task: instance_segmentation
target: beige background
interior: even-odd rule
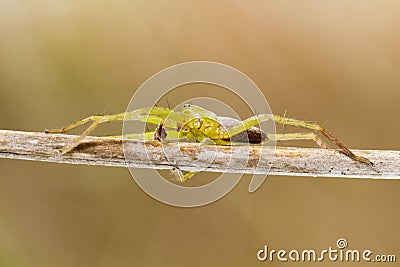
[[[42,1],[38,4],[22,1],[0,1],[0,129],[40,131],[50,127],[60,127],[91,114],[120,112],[124,110],[136,88],[152,74],[170,65],[193,60],[207,60],[225,63],[243,71],[253,79],[263,91],[274,113],[320,122],[351,148],[382,149],[400,149],[398,117],[400,90],[400,1],[246,1],[207,1],[196,4],[185,1],[104,1],[96,4],[77,1]],[[351,249],[370,249],[377,253],[395,254],[400,257],[399,213],[400,185],[397,181],[372,181],[286,177],[270,177],[255,194],[247,194],[249,177],[244,178],[233,191],[221,200],[206,207],[190,209],[174,208],[157,202],[140,190],[126,169],[64,165],[8,160],[0,160],[0,266],[273,266],[256,260],[256,251],[266,244],[275,249],[322,249],[334,246],[337,238],[346,237]],[[117,123],[98,130],[96,134],[121,132],[121,125]],[[334,266],[329,261],[319,265]],[[292,266],[309,266],[294,262]],[[382,266],[395,266],[390,264],[375,264]],[[305,141],[304,146],[315,146]]]

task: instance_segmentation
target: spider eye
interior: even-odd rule
[[[184,103],[183,108],[187,108],[191,106],[190,104],[185,104]]]

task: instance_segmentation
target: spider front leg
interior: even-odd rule
[[[93,121],[93,123],[76,139],[72,145],[64,147],[60,151],[61,154],[64,154],[70,151],[77,146],[78,146],[81,141],[88,135],[99,125],[106,122],[122,120],[123,118],[123,112],[122,114],[118,114],[101,116],[91,116],[87,118],[72,124],[68,126],[61,129],[57,129],[47,130],[44,132],[49,133],[63,133],[70,130],[75,128],[81,125],[83,125],[91,121]]]
[[[240,123],[237,124],[228,129],[228,135],[232,136],[246,130],[252,126],[255,126],[262,122],[271,120],[277,123],[308,129],[319,132],[329,139],[331,142],[340,148],[340,151],[348,157],[355,161],[372,165],[374,164],[366,158],[356,155],[352,152],[337,139],[333,135],[328,132],[322,127],[316,123],[303,121],[272,114],[261,114],[249,118]],[[312,136],[310,139],[319,140]]]
[[[82,125],[84,125],[88,123],[89,122],[91,122],[99,120],[106,116],[98,115],[96,116],[90,116],[86,118],[71,124],[65,127],[58,129],[47,129],[46,128],[45,133],[64,133]],[[120,114],[115,114],[118,115],[122,115]],[[123,113],[122,116],[123,118]]]
[[[149,112],[153,112],[156,113],[154,109],[145,108],[126,113],[122,113],[110,115],[96,116],[91,116],[74,123],[61,129],[57,129],[45,130],[46,133],[63,133],[73,129],[79,126],[87,124],[89,122],[93,122],[70,146],[65,147],[60,150],[61,154],[64,154],[70,151],[80,144],[81,141],[88,135],[99,125],[108,122],[115,121],[130,120],[134,120],[151,123],[156,125],[160,123],[163,119],[161,117],[154,114],[149,115]]]

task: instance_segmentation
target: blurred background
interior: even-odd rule
[[[204,1],[197,3],[182,1],[39,1],[0,1],[0,129],[42,131],[47,128],[61,127],[88,115],[123,112],[138,86],[153,74],[169,66],[187,61],[202,60],[221,62],[241,70],[253,79],[263,91],[274,113],[320,122],[351,148],[400,150],[398,115],[400,91],[400,1]],[[282,265],[278,261],[263,263],[257,261],[256,252],[266,244],[273,249],[326,249],[335,246],[337,238],[346,237],[350,249],[369,249],[378,254],[396,254],[399,262],[400,235],[399,226],[400,183],[396,181],[269,176],[257,193],[250,194],[246,191],[251,177],[246,176],[232,192],[222,199],[205,207],[187,209],[168,206],[154,200],[139,188],[125,168],[77,166],[1,159],[0,164],[0,266],[243,266]],[[103,126],[94,134],[121,133],[121,124],[116,123]],[[313,142],[302,142],[303,146],[314,146]],[[293,266],[309,266],[305,263],[293,263]],[[318,264],[332,266],[331,262],[326,261]]]

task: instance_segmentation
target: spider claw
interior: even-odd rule
[[[375,166],[373,165],[375,164],[368,159],[363,157],[358,156],[357,158],[357,162],[358,160],[359,162],[367,164],[371,166]]]

